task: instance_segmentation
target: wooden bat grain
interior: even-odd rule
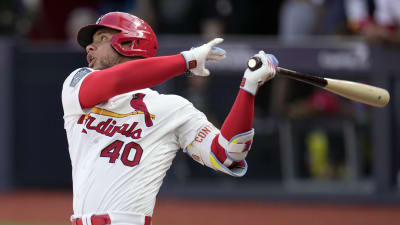
[[[369,85],[351,81],[335,79],[325,78],[320,77],[294,71],[279,67],[278,67],[276,72],[280,75],[316,86],[349,99],[367,104],[372,106],[379,107],[383,107],[387,105],[390,99],[390,96],[387,90],[377,87]]]

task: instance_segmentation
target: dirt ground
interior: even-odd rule
[[[400,205],[358,205],[298,204],[261,202],[231,202],[229,203],[221,201],[194,201],[160,198],[157,203],[153,217],[153,225],[261,225],[265,224],[272,225],[388,225],[400,225]],[[72,193],[67,191],[63,192],[19,191],[5,194],[0,194],[0,224],[5,224],[4,221],[15,222],[25,222],[25,224],[69,224],[69,217],[72,213]]]

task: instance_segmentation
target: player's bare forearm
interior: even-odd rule
[[[180,74],[184,73],[186,69],[186,62],[184,58],[180,53],[178,55],[148,58],[139,60],[134,60],[119,64],[107,69],[96,71],[88,75],[88,76],[82,83],[79,94],[79,98],[82,108],[90,108],[111,98],[117,95],[140,89],[152,87]]]

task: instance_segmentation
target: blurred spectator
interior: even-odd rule
[[[66,40],[67,36],[65,27],[70,14],[75,8],[80,7],[87,7],[97,9],[97,0],[80,0],[79,2],[75,1],[65,1],[43,0],[34,0],[40,2],[39,12],[29,33],[28,36],[31,40]]]
[[[230,3],[229,10],[225,9],[223,4],[218,8],[220,13],[225,10],[231,13],[224,15],[222,17],[226,26],[226,33],[233,34],[253,34],[276,35],[278,32],[278,20],[279,10],[282,0],[257,1],[253,0],[249,1],[235,0],[225,1]],[[219,1],[223,3],[223,0]]]
[[[346,35],[350,34],[347,25],[346,5],[348,0],[285,0],[280,10],[279,36],[285,41],[303,40],[310,37],[312,35]]]
[[[137,4],[133,12],[133,14],[141,18],[145,21],[154,29],[154,28],[156,25],[156,13],[153,4],[152,0],[137,0]]]
[[[2,0],[0,3],[0,34],[11,33],[14,31],[15,16],[16,18],[13,6],[13,1],[11,0]]]
[[[340,97],[325,90],[285,78],[276,77],[270,91],[274,94],[269,94],[269,96],[276,96],[270,98],[270,114],[278,118],[282,117],[291,122],[293,128],[292,135],[294,143],[297,143],[296,150],[299,176],[315,179],[332,180],[345,178],[344,168],[345,160],[344,154],[345,150],[344,142],[345,138],[341,132],[339,132],[342,121],[348,121],[359,122],[355,119],[354,104]]]
[[[88,24],[93,24],[99,16],[97,12],[92,8],[85,7],[81,7],[79,8],[73,9],[68,17],[66,24],[67,41],[68,41],[71,46],[74,46],[78,48],[82,48],[78,44],[77,40],[76,39],[79,29],[84,26]]]
[[[110,11],[121,11],[134,13],[139,10],[140,5],[146,1],[144,0],[91,0],[69,1],[37,0],[21,0],[22,6],[26,8],[30,11],[35,12],[31,19],[21,23],[21,27],[22,33],[28,33],[27,36],[32,40],[67,40],[73,43],[69,38],[74,36],[77,29],[79,29],[82,24],[94,23],[99,14],[100,15]]]
[[[20,0],[22,8],[29,10],[20,10],[31,12],[29,19],[20,20],[19,26],[22,33],[32,40],[67,40],[74,31],[75,27],[79,25],[79,18],[83,20],[89,19],[93,16],[93,12],[88,12],[86,16],[81,9],[90,10],[95,10],[98,15],[110,11],[120,11],[129,12],[141,16],[148,21],[154,28],[157,33],[188,34],[202,34],[205,39],[210,39],[223,34],[277,34],[278,9],[280,4],[280,0],[272,0],[267,2],[232,0],[206,0],[202,1],[188,0],[93,0],[69,1],[35,0]],[[10,16],[4,17],[4,23],[10,20]],[[9,3],[6,0],[3,4]],[[2,14],[0,10],[0,19]]]
[[[194,104],[196,108],[197,108],[206,114],[209,121],[213,123],[215,125],[219,127],[221,123],[218,122],[215,112],[212,112],[209,106],[212,102],[212,97],[213,97],[210,90],[209,83],[210,79],[202,77],[191,77],[188,79],[186,79],[187,85],[185,91],[184,96]]]
[[[195,107],[203,112],[207,115],[208,120],[216,126],[221,125],[223,121],[218,121],[218,117],[215,111],[212,111],[215,109],[215,105],[219,99],[215,95],[215,91],[213,90],[212,83],[213,85],[212,79],[205,77],[191,76],[184,79],[178,78],[174,79],[174,89],[181,95],[192,102]]]
[[[290,100],[286,99],[286,103],[281,103],[281,107],[280,112],[284,115],[288,116],[289,118],[297,120],[310,119],[318,117],[344,117],[353,118],[352,107],[354,107],[342,99],[338,96],[327,91],[319,88],[312,88],[308,87],[311,91],[311,93],[304,95],[298,92],[294,93],[290,93],[292,94],[299,95]]]
[[[214,18],[215,12],[215,7],[213,7],[212,1],[207,0],[205,1],[181,0],[153,0],[152,3],[155,11],[157,22],[155,29],[158,33],[180,33],[189,34],[200,33],[200,28],[201,20],[209,16]]]
[[[320,29],[320,33],[323,35],[349,35],[350,33],[348,29],[347,24],[345,8],[345,1],[348,1],[346,0],[325,0],[324,5],[324,9],[323,14],[320,19],[321,21]]]
[[[305,143],[307,147],[307,165],[309,172],[312,178],[319,179],[329,178],[330,163],[329,160],[329,139],[326,131],[317,129],[311,131],[307,133],[305,139]]]
[[[27,0],[9,1],[5,0],[0,3],[2,7],[6,6],[5,11],[1,10],[2,14],[0,19],[1,23],[9,27],[8,31],[14,34],[23,36],[27,34],[35,21],[37,16],[40,12],[41,4],[41,0]]]
[[[153,0],[151,3],[154,9],[157,23],[155,29],[158,33],[201,34],[207,39],[223,34],[277,34],[278,9],[281,1],[277,0],[263,1],[221,0],[206,0],[202,1],[188,0]]]
[[[365,0],[346,0],[346,11],[348,18],[348,22],[353,31],[365,36],[369,41],[381,43],[389,43],[400,44],[400,0],[375,0],[372,2]]]
[[[282,39],[289,42],[291,41],[309,37],[311,35],[317,33],[317,25],[319,14],[321,13],[322,7],[324,0],[285,0],[282,5],[280,9],[279,30],[279,34]]]
[[[105,14],[109,12],[115,11],[119,11],[124,12],[133,13],[134,9],[137,8],[138,1],[136,0],[99,0],[99,14]]]

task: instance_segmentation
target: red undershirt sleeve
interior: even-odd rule
[[[82,108],[90,108],[111,98],[117,95],[140,89],[152,87],[161,83],[173,77],[184,73],[186,69],[186,62],[184,58],[181,54],[176,54],[178,55],[147,58],[146,59],[134,60],[119,64],[107,69],[96,71],[87,76],[82,83],[79,93],[79,100]]]
[[[235,101],[230,111],[221,128],[221,133],[225,139],[229,140],[236,135],[242,133],[246,132],[251,130],[252,128],[254,117],[254,103],[255,97],[244,90],[240,89]]]
[[[240,89],[235,101],[229,113],[222,126],[220,131],[222,136],[229,141],[233,137],[237,135],[251,130],[252,128],[254,117],[254,101],[256,97],[241,89]],[[216,136],[213,141],[212,146],[212,151],[217,158],[220,162],[224,162],[227,156],[226,155],[225,150],[218,142],[218,136]],[[240,162],[235,164],[242,164]]]

